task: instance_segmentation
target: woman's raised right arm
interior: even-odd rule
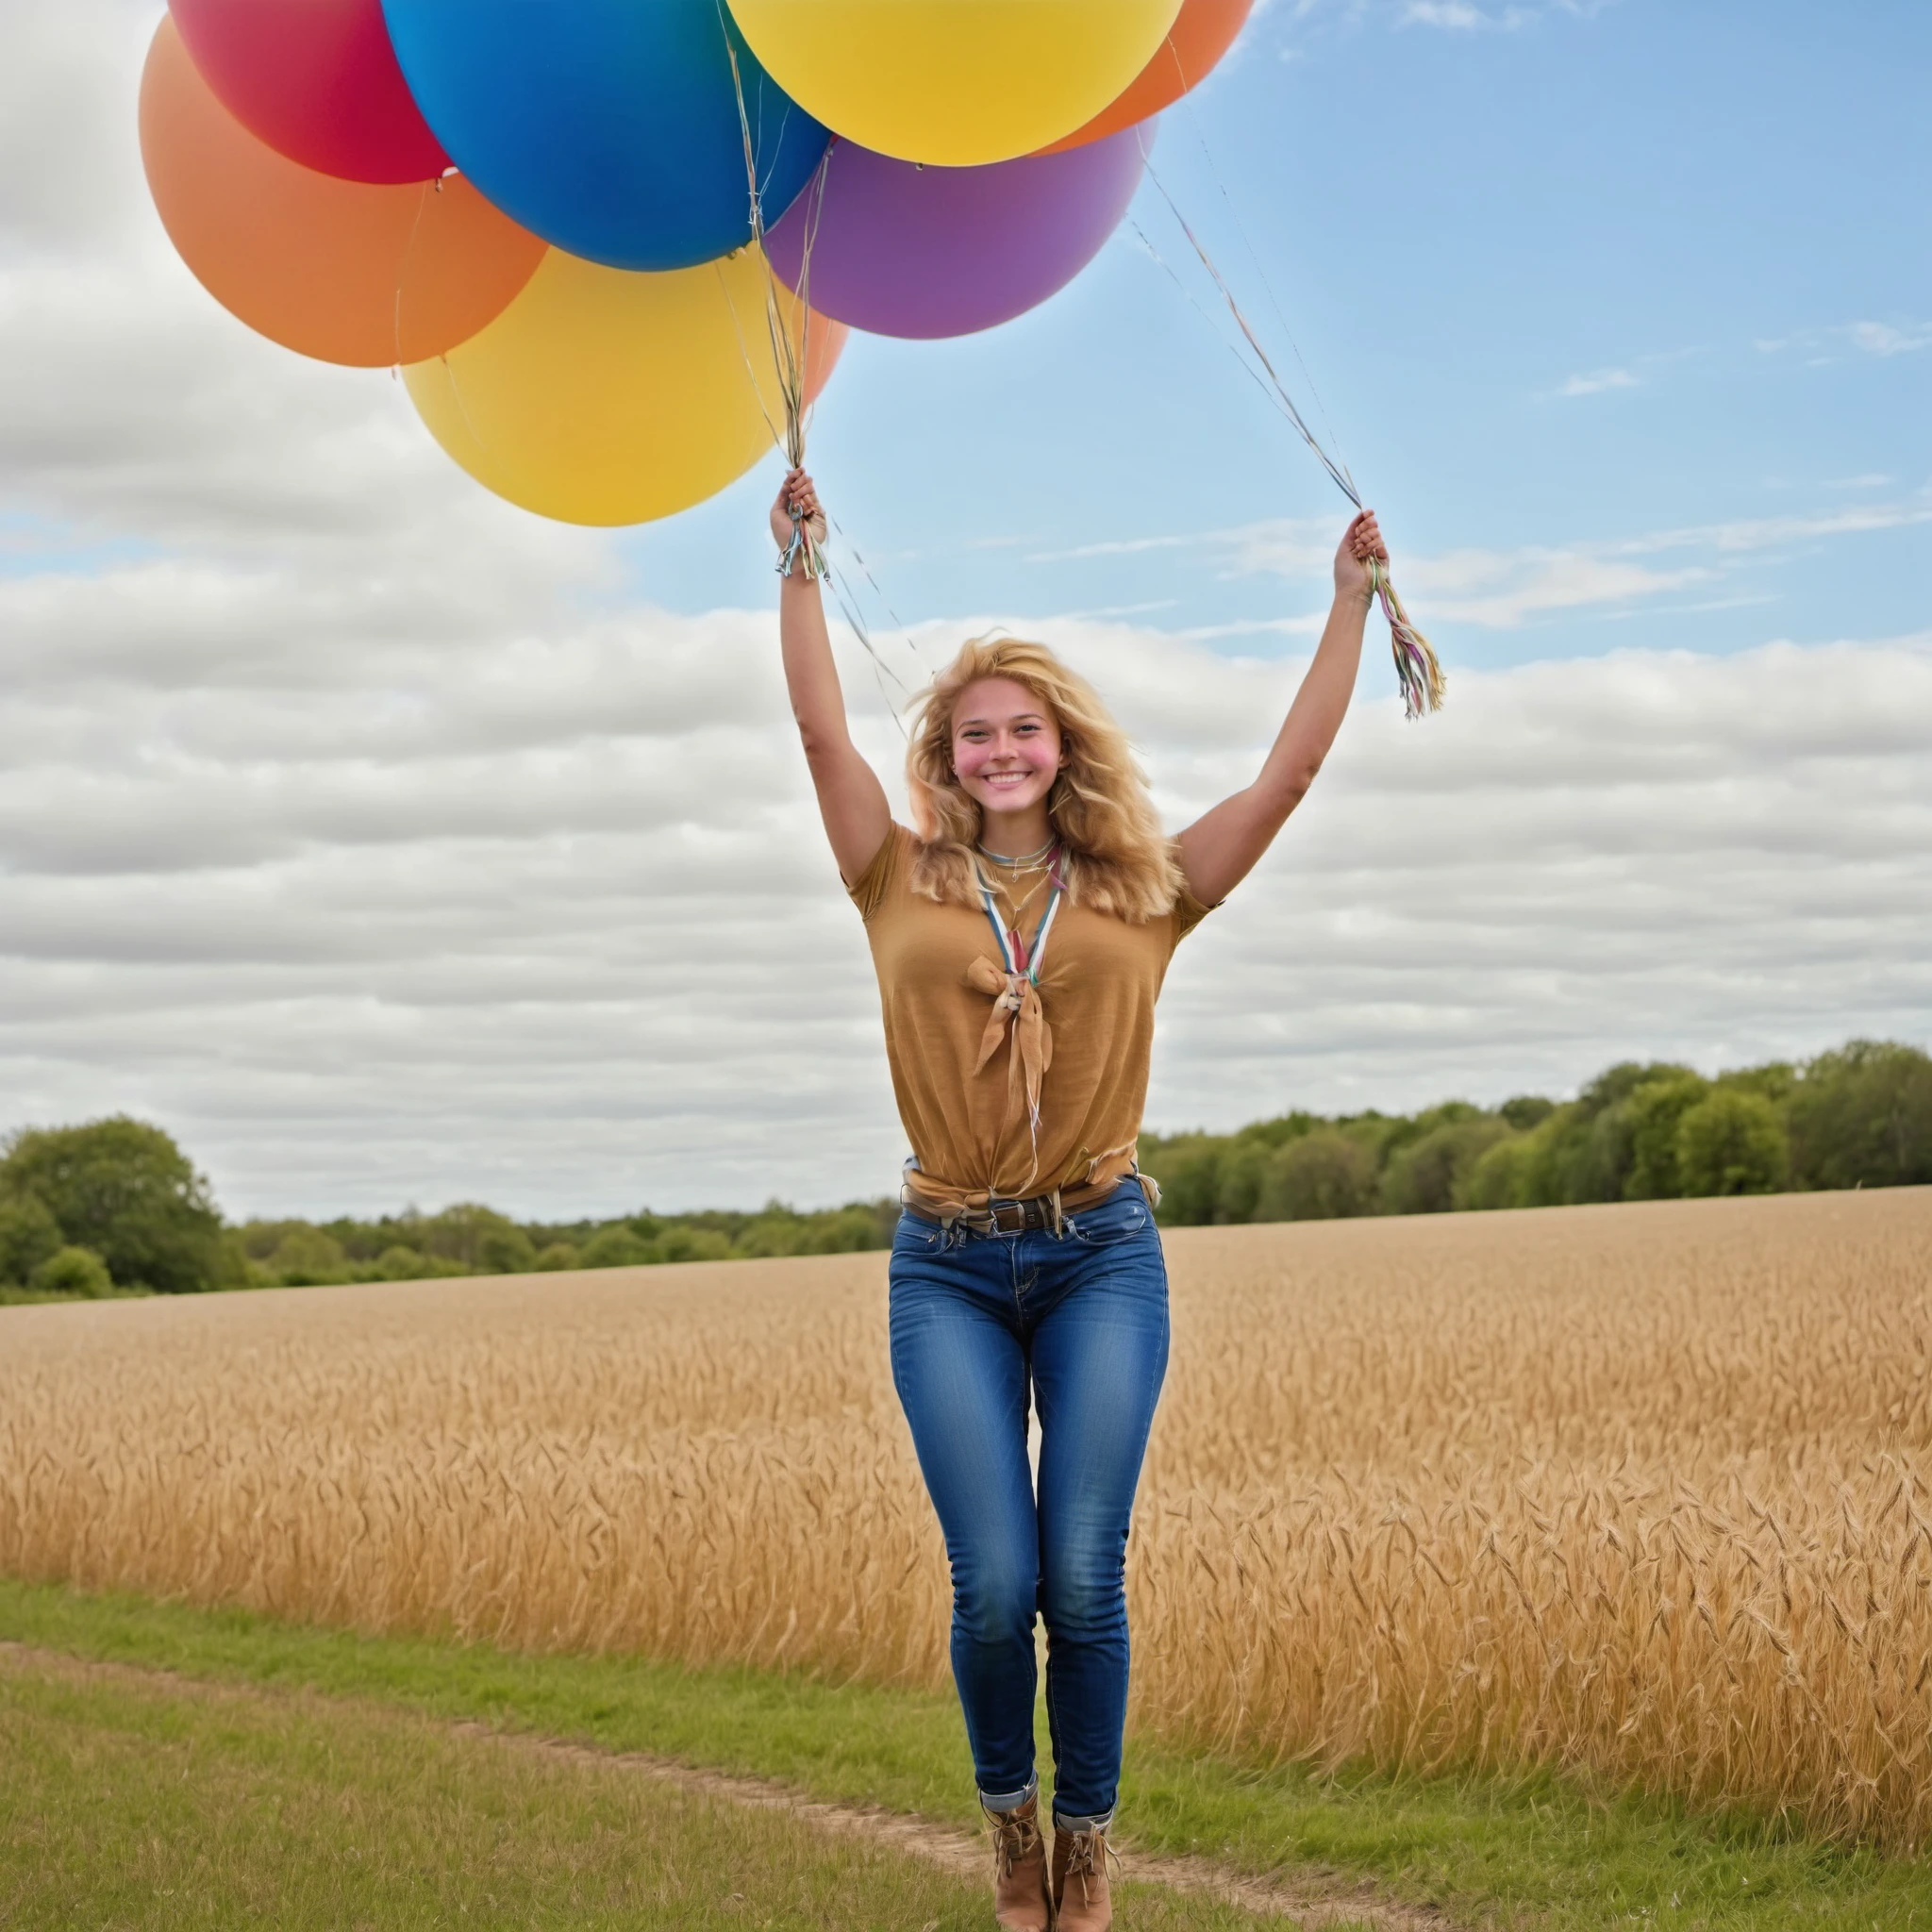
[[[891,828],[890,807],[881,781],[852,742],[841,685],[830,645],[820,586],[801,570],[780,579],[780,630],[782,659],[791,706],[835,861],[848,885],[858,878],[880,850]],[[824,516],[808,475],[796,470],[786,476],[771,513],[772,535],[782,547],[791,541],[794,511],[822,538]]]

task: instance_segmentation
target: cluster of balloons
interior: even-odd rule
[[[399,366],[421,418],[453,458],[496,493],[543,515],[591,525],[629,524],[674,513],[724,488],[769,448],[791,359],[809,400],[828,378],[849,329],[928,340],[999,325],[1041,302],[1079,273],[1119,222],[1141,178],[1146,122],[1208,73],[1238,35],[1254,0],[169,0],[142,77],[140,133],[148,181],[170,239],[205,288],[248,325],[303,355],[358,367]]]

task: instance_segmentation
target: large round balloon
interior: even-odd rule
[[[321,173],[370,184],[433,180],[450,162],[416,108],[392,51],[379,0],[171,0],[171,12],[196,67],[219,99],[250,131],[286,157]]]
[[[1024,157],[978,168],[922,167],[836,140],[819,182],[815,180],[768,239],[773,264],[791,288],[806,290],[815,309],[868,332],[904,338],[951,337],[994,326],[1037,305],[1070,281],[1100,249],[1130,202],[1142,172],[1142,131],[1130,129],[1063,154]]]
[[[1174,25],[1146,66],[1123,93],[1092,120],[1046,150],[1051,153],[1092,142],[1141,122],[1158,113],[1199,84],[1232,46],[1251,12],[1255,0],[1184,0]]]
[[[141,92],[140,123],[143,163],[158,209],[176,250],[209,292],[250,327],[304,355],[337,363],[378,367],[441,354],[490,324],[529,280],[545,252],[544,243],[506,218],[459,178],[389,187],[348,182],[304,168],[260,142],[226,111],[195,69],[171,19],[164,17],[150,49]]]
[[[755,52],[781,88],[839,134],[891,157],[952,166],[979,165],[1031,153],[1076,130],[1122,93],[1149,61],[1175,19],[1181,0],[730,0],[731,9]]]
[[[561,521],[608,526],[673,515],[723,489],[770,449],[783,410],[765,308],[770,282],[756,247],[713,264],[666,274],[626,274],[553,250],[521,295],[491,325],[458,349],[404,371],[409,393],[430,431],[458,463],[492,491],[525,508]],[[779,291],[795,341],[806,350],[810,392],[822,386],[845,335]]]
[[[745,146],[726,33],[736,53],[766,221],[775,222],[818,165],[828,133],[775,88],[714,0],[384,0],[389,27],[415,100],[457,163],[488,197],[526,227],[575,254],[613,267],[661,272],[709,260],[743,244],[752,235]]]

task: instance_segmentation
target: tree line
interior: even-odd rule
[[[1707,1078],[1679,1063],[1622,1063],[1598,1075],[1571,1102],[1524,1094],[1490,1110],[1454,1100],[1412,1115],[1291,1113],[1231,1132],[1142,1137],[1141,1166],[1161,1184],[1160,1222],[1184,1225],[1932,1183],[1932,1058],[1911,1045],[1856,1041],[1801,1064],[1775,1062]],[[889,1246],[898,1207],[888,1199],[804,1212],[774,1201],[760,1208],[523,1224],[477,1203],[370,1219],[225,1221],[192,1161],[161,1127],[122,1116],[74,1126],[18,1130],[0,1146],[0,1300],[314,1285],[847,1252]]]
[[[461,1203],[429,1215],[413,1209],[375,1219],[224,1221],[205,1180],[169,1134],[151,1124],[119,1116],[75,1126],[24,1129],[10,1136],[0,1154],[0,1301],[400,1280],[855,1251],[889,1245],[898,1206],[885,1200],[804,1213],[775,1201],[758,1210],[632,1215],[562,1223],[518,1222],[483,1205]]]
[[[1774,1062],[1707,1078],[1682,1064],[1623,1062],[1600,1074],[1571,1102],[1524,1094],[1490,1110],[1454,1100],[1407,1117],[1373,1111],[1332,1117],[1297,1111],[1221,1136],[1203,1133],[1143,1137],[1141,1161],[1163,1190],[1159,1220],[1173,1225],[1313,1219],[1932,1183],[1932,1058],[1911,1045],[1859,1041],[1800,1063]]]

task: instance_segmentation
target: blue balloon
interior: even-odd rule
[[[418,108],[457,166],[498,208],[557,247],[608,266],[647,272],[686,268],[728,253],[751,238],[746,157],[726,34],[736,54],[766,224],[774,225],[808,181],[829,141],[829,131],[784,94],[763,71],[718,0],[382,0],[389,31]]]

